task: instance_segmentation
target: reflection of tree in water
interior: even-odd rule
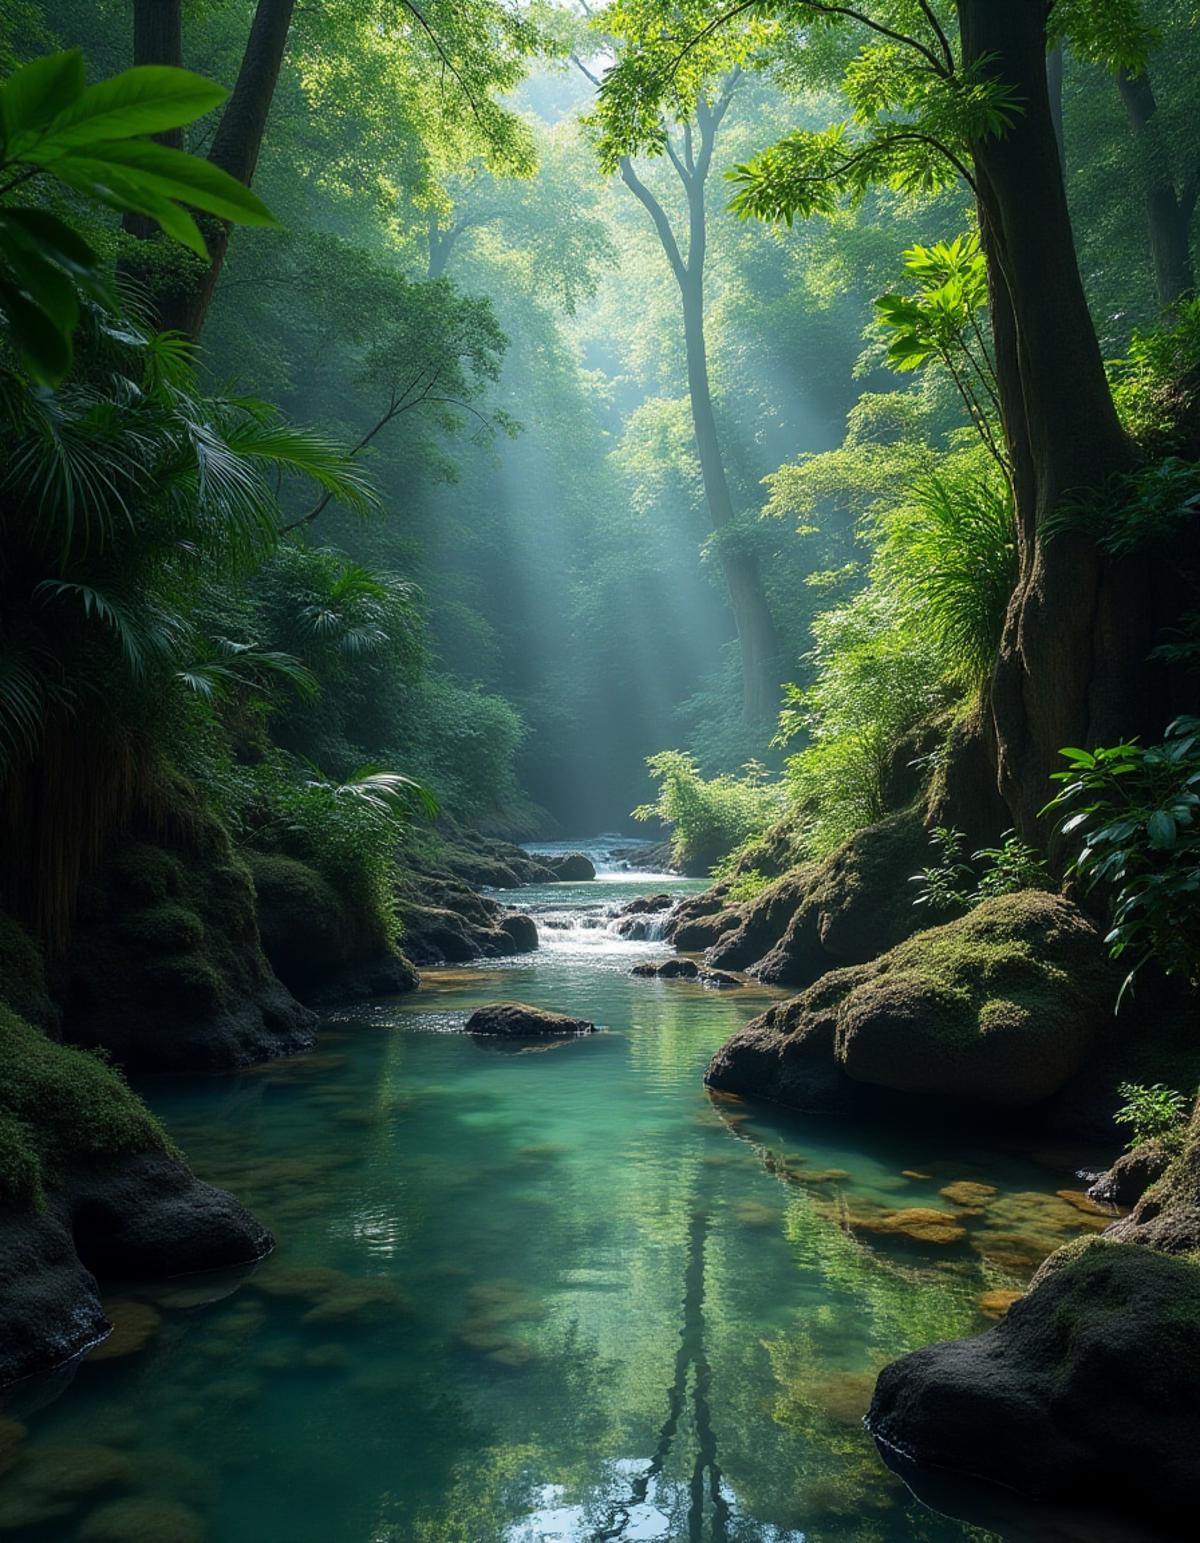
[[[712,1503],[711,1543],[727,1543],[729,1507],[721,1492],[721,1476],[717,1458],[717,1444],[711,1416],[711,1369],[704,1342],[705,1253],[710,1214],[706,1201],[693,1204],[689,1233],[680,1343],[674,1361],[674,1378],[668,1393],[667,1411],[651,1461],[631,1486],[629,1497],[612,1507],[604,1524],[592,1532],[591,1543],[613,1543],[625,1537],[633,1510],[646,1503],[652,1483],[662,1474],[668,1461],[685,1407],[690,1373],[697,1438],[697,1450],[691,1478],[687,1522],[689,1543],[698,1543],[702,1540],[706,1494]]]

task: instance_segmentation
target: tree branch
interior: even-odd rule
[[[618,162],[621,178],[650,215],[677,280],[682,288],[687,276],[687,267],[683,260],[669,220],[660,203],[641,181],[634,169],[629,157],[625,156]]]

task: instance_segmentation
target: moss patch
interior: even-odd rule
[[[26,1020],[50,1031],[57,1025],[58,1013],[48,993],[42,954],[28,934],[8,915],[0,912],[0,999]]]
[[[149,1150],[172,1151],[162,1127],[114,1070],[92,1054],[55,1043],[6,1007],[0,1005],[0,1206],[26,1211],[40,1206],[45,1188],[55,1186],[74,1166],[99,1164],[130,1154]]]

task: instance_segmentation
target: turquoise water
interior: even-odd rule
[[[830,1127],[707,1096],[700,1077],[710,1052],[777,995],[630,978],[633,963],[664,954],[663,944],[623,942],[606,929],[606,913],[623,899],[665,886],[654,878],[613,878],[520,893],[541,914],[544,948],[521,961],[428,973],[420,993],[329,1018],[316,1054],[212,1081],[151,1088],[148,1095],[201,1174],[234,1190],[277,1233],[278,1252],[249,1278],[113,1291],[122,1336],[41,1407],[18,1412],[29,1433],[0,1451],[16,1459],[0,1486],[0,1537],[137,1543],[653,1543],[891,1543],[992,1537],[923,1509],[882,1466],[860,1424],[876,1369],[906,1348],[986,1326],[981,1296],[1022,1285],[1040,1254],[1098,1220],[1064,1198],[1080,1153],[973,1150],[960,1139]],[[595,1019],[604,1031],[579,1041],[520,1049],[474,1041],[458,1031],[474,1005],[517,998]],[[896,1209],[939,1212],[926,1241],[896,1230]],[[962,1180],[991,1187],[951,1201],[940,1191]]]

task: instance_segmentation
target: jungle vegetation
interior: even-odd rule
[[[1191,4],[865,0],[863,4],[618,0],[608,5],[256,0],[21,4],[2,20],[4,166],[0,170],[0,416],[5,440],[0,629],[3,903],[54,947],[68,937],[77,886],[121,830],[198,796],[242,845],[270,847],[280,828],[303,830],[312,860],[387,902],[390,853],[406,823],[444,815],[510,837],[622,827],[633,809],[670,827],[679,861],[706,870],[783,820],[797,856],[819,857],[888,810],[898,763],[939,778],[938,826],[1118,890],[1115,947],[1162,951],[1195,929],[1196,698],[1199,314],[1194,261],[1200,154],[1190,89],[1200,58]]]

